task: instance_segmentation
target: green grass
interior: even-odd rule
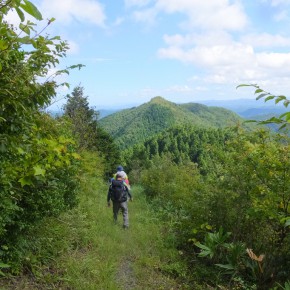
[[[129,203],[129,216],[130,226],[129,230],[122,230],[122,215],[119,216],[118,222],[115,226],[112,217],[112,208],[108,208],[106,202],[107,186],[95,172],[90,169],[95,167],[89,166],[90,170],[81,176],[80,202],[78,207],[62,215],[57,219],[51,219],[35,228],[34,232],[30,233],[32,247],[31,252],[27,254],[26,272],[21,275],[0,280],[0,289],[117,289],[182,289],[173,278],[165,274],[164,269],[179,260],[177,250],[165,247],[162,225],[155,216],[140,187],[133,186],[132,190],[134,201]]]
[[[167,250],[163,248],[163,242],[160,225],[152,213],[139,188],[133,188],[134,198],[134,202],[129,203],[129,214],[130,226],[129,230],[123,230],[122,225],[122,218],[121,214],[116,225],[112,222],[112,208],[106,207],[106,195],[107,187],[100,191],[94,190],[94,186],[90,193],[80,205],[80,213],[84,213],[76,226],[79,239],[79,243],[77,249],[62,256],[61,267],[67,269],[63,277],[69,281],[63,284],[74,289],[170,289],[176,284],[161,273],[162,263],[168,263],[174,254],[174,250]]]

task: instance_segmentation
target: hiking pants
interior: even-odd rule
[[[123,225],[124,227],[128,227],[129,225],[128,208],[128,205],[126,200],[125,202],[113,202],[113,216],[114,222],[117,222],[117,219],[120,208],[121,210],[121,211],[123,215]]]

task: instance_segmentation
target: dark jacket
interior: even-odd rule
[[[130,192],[126,183],[122,180],[115,180],[113,179],[109,187],[107,198],[107,202],[109,203],[111,199],[114,202],[123,202],[127,201],[127,199],[128,195],[131,200],[132,198],[132,196]],[[121,197],[119,200],[115,200],[114,193],[114,185],[116,185],[120,187],[121,189]]]

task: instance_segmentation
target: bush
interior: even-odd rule
[[[12,262],[18,255],[18,247],[25,243],[22,238],[25,234],[35,223],[48,216],[57,216],[63,211],[74,206],[77,202],[76,191],[78,185],[77,174],[79,161],[79,157],[74,150],[74,142],[69,136],[69,129],[66,136],[60,134],[65,124],[55,120],[46,115],[39,114],[36,119],[35,125],[18,135],[17,143],[12,143],[8,151],[4,152],[0,159],[1,176],[0,187],[0,197],[2,201],[0,208],[0,238],[2,251],[0,251],[0,259],[6,263]]]

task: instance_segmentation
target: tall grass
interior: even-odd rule
[[[132,190],[134,201],[129,203],[129,216],[130,226],[129,230],[123,230],[121,214],[116,226],[113,222],[112,208],[107,207],[106,199],[108,186],[102,179],[102,168],[98,159],[91,155],[86,155],[83,172],[80,176],[81,184],[78,207],[62,215],[57,219],[51,219],[40,225],[31,234],[31,252],[27,254],[26,272],[19,276],[7,278],[0,280],[1,289],[134,289],[179,289],[180,287],[173,278],[166,275],[164,271],[170,264],[175,265],[179,262],[177,250],[164,247],[164,237],[162,233],[162,227],[147,201],[141,187],[133,186]]]

